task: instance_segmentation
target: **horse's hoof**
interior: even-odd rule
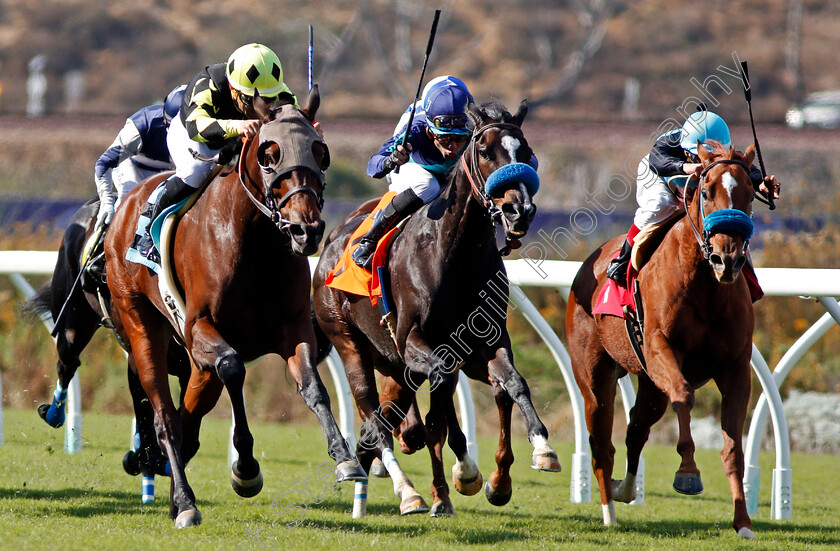
[[[413,514],[429,512],[429,508],[421,496],[417,495],[404,499],[400,505],[400,514],[403,516]]]
[[[549,472],[561,472],[561,467],[556,452],[552,451],[547,453],[532,456],[532,461],[531,468],[537,470]]]
[[[375,458],[372,463],[370,470],[370,475],[375,477],[382,478],[389,478],[390,476],[381,460],[379,458]]]
[[[512,494],[512,488],[506,493],[500,493],[493,489],[489,481],[485,485],[485,495],[489,503],[495,506],[504,506],[510,501]]]
[[[433,505],[430,511],[430,517],[436,518],[441,517],[452,517],[456,516],[453,505],[448,501],[436,501]]]
[[[201,524],[202,520],[200,512],[196,509],[189,509],[178,514],[175,520],[175,526],[178,530],[186,527],[195,526]]]
[[[131,450],[129,450],[124,456],[122,462],[125,472],[131,476],[136,476],[141,473],[141,468],[139,462],[139,458],[137,453]]]
[[[47,424],[54,428],[59,428],[64,425],[65,420],[64,409],[54,408],[49,404],[42,403],[37,408],[39,415]],[[50,413],[51,407],[52,409],[52,413]]]
[[[336,474],[336,484],[347,481],[368,482],[368,477],[356,459],[347,460],[337,464],[335,472]]]
[[[244,478],[243,472],[240,469],[240,462],[236,461],[232,466],[231,483],[232,487],[236,494],[241,497],[248,498],[258,495],[262,489],[263,485],[263,478],[258,462],[255,460],[257,475],[251,478]]]
[[[682,473],[676,472],[673,487],[678,493],[686,495],[698,495],[702,493],[704,489],[699,473]]]
[[[460,480],[453,476],[453,485],[460,494],[467,496],[472,496],[478,493],[481,489],[484,483],[483,478],[480,472],[478,472],[476,477],[468,480]]]
[[[738,530],[737,534],[739,538],[748,539],[755,539],[755,535],[751,529],[747,527],[743,527],[739,530]]]

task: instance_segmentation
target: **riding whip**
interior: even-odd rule
[[[433,46],[441,10],[436,8],[428,42],[426,49],[419,82],[416,94],[411,106],[410,112],[404,135],[402,141],[397,143],[398,146],[401,143],[407,147],[407,141],[409,137],[411,127],[415,113],[416,105],[419,100],[423,84],[424,76],[430,54]],[[399,166],[397,166],[394,172],[399,174]]]
[[[66,299],[59,312],[54,320],[54,326],[51,332],[51,336],[55,337],[60,330],[60,324],[66,313],[67,307],[74,292],[92,258],[90,255],[84,257],[80,266],[80,270],[71,287]],[[95,231],[95,237],[90,241],[94,243],[91,251],[97,247],[104,233],[105,225],[98,225]]]
[[[309,25],[309,35],[308,58],[308,81],[309,89],[311,90],[313,86],[313,65],[314,43],[314,38],[313,29],[312,25]]]
[[[752,131],[754,138],[754,142],[761,172],[762,178],[766,177],[766,171],[761,152],[760,147],[755,128],[753,114],[751,106],[751,88],[749,80],[747,61],[741,61],[741,74],[744,87],[745,98],[748,106]],[[773,196],[773,190],[768,190],[766,203],[768,204],[770,211],[776,208]]]

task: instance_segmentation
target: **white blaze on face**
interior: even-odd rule
[[[737,180],[733,177],[731,173],[727,172],[722,175],[722,184],[727,193],[729,197],[729,209],[733,208],[732,194],[734,190],[738,185]]]
[[[521,144],[518,139],[510,136],[503,136],[501,139],[502,146],[508,153],[512,162],[516,162],[517,152]]]

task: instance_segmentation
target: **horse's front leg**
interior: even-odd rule
[[[678,359],[664,334],[655,330],[647,340],[649,344],[648,376],[668,397],[677,416],[678,424],[678,436],[677,451],[681,457],[681,464],[675,475],[673,486],[678,493],[689,495],[698,495],[704,490],[700,474],[694,458],[695,448],[690,427],[690,415],[695,399],[694,390],[683,376],[680,367],[682,362]]]
[[[715,380],[722,394],[721,415],[721,425],[724,443],[721,453],[723,469],[730,486],[734,509],[733,527],[741,538],[754,539],[754,534],[751,529],[751,521],[747,509],[743,484],[744,472],[744,455],[742,445],[742,437],[750,391],[750,371],[747,358],[737,367],[722,370],[723,376]]]
[[[214,370],[228,392],[232,408],[234,427],[233,444],[240,458],[232,465],[231,483],[235,492],[242,497],[253,497],[262,490],[263,480],[258,461],[253,456],[253,438],[248,425],[244,402],[243,388],[246,371],[244,363],[239,353],[228,344],[208,318],[199,318],[193,325],[190,331],[190,349],[197,368],[204,371]],[[197,389],[195,395],[196,401],[201,402],[201,389]],[[192,400],[192,396],[188,394],[184,400]],[[204,399],[211,400],[212,396],[207,395]],[[196,406],[201,410],[207,407]]]
[[[328,452],[331,458],[336,461],[336,482],[353,481],[367,481],[367,476],[352,453],[343,437],[331,411],[329,396],[315,366],[315,348],[311,343],[315,342],[314,334],[308,339],[306,334],[291,340],[297,344],[281,347],[280,354],[287,362],[289,369],[308,408],[315,413],[328,444]],[[309,328],[308,321],[301,326]]]
[[[561,468],[557,454],[550,445],[548,441],[548,432],[538,415],[532,401],[528,384],[515,368],[512,359],[512,353],[508,345],[499,348],[495,351],[495,355],[488,363],[488,374],[493,385],[501,387],[519,407],[528,431],[528,438],[533,448],[531,468],[538,470],[552,472],[559,472]],[[504,403],[500,407],[500,416],[502,407],[506,407]],[[506,444],[510,444],[509,435]]]

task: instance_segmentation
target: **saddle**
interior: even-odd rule
[[[352,260],[352,254],[362,238],[370,228],[379,212],[390,203],[396,193],[388,192],[382,197],[377,205],[353,233],[340,259],[325,279],[325,285],[349,293],[368,297],[373,305],[379,310],[381,317],[380,323],[387,328],[393,340],[396,319],[391,307],[388,274],[386,269],[389,252],[395,238],[399,236],[405,224],[411,216],[406,217],[379,240],[374,253],[370,272],[359,266]]]

